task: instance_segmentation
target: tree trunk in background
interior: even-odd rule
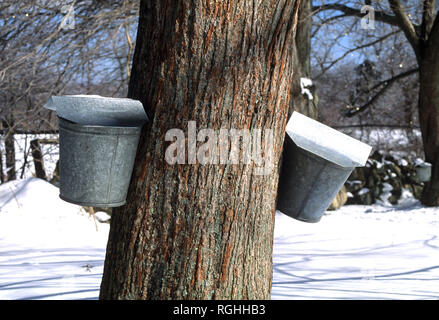
[[[30,142],[31,152],[33,159],[36,177],[45,180],[47,180],[47,176],[44,167],[43,157],[40,144],[39,139],[35,139]]]
[[[291,104],[290,115],[294,110],[317,120],[318,112],[318,99],[314,87],[309,89],[313,92],[313,100],[308,99],[308,96],[301,93],[300,78],[306,78],[311,79],[310,61],[311,43],[312,17],[312,0],[302,0],[299,11],[299,15],[294,47],[295,52],[294,67],[293,83],[290,104]]]
[[[271,289],[273,230],[278,177],[277,166],[282,146],[290,101],[294,61],[293,43],[297,17],[297,1],[270,0],[264,1],[145,1],[141,2],[138,35],[128,96],[142,101],[152,122],[143,129],[126,205],[113,211],[100,299],[269,299]],[[170,142],[165,142],[165,133],[172,128],[186,129],[190,120],[196,121],[197,128],[274,129],[274,169],[270,175],[255,175],[255,165],[176,164],[170,166],[165,160],[165,151]]]
[[[5,177],[3,171],[4,173],[3,168],[3,155],[1,149],[0,151],[0,182],[3,183],[5,182]]]
[[[16,179],[16,171],[15,166],[16,162],[15,155],[15,150],[14,127],[14,120],[12,115],[9,120],[3,122],[3,126],[5,130],[5,146],[6,168],[6,173],[7,181],[11,181]]]
[[[422,51],[422,58],[420,64],[419,116],[424,148],[425,160],[433,165],[432,172],[432,177],[429,183],[426,183],[421,200],[423,204],[430,206],[439,206],[439,19],[436,17],[436,21],[430,33],[429,39]]]

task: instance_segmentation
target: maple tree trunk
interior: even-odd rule
[[[275,207],[278,179],[278,163],[283,143],[292,86],[294,51],[293,47],[299,0],[236,1],[152,1],[142,0],[140,8],[139,25],[128,96],[142,102],[151,121],[143,127],[126,205],[113,210],[111,225],[100,295],[100,299],[269,299],[271,290],[273,234]],[[165,160],[165,152],[170,143],[164,140],[168,129],[179,128],[185,132],[189,121],[196,121],[197,128],[273,129],[273,171],[266,175],[255,175],[256,164],[168,164]]]
[[[429,39],[422,51],[422,58],[420,62],[420,70],[419,77],[420,81],[419,102],[419,119],[422,135],[425,158],[426,161],[432,163],[432,176],[430,182],[426,183],[421,200],[423,204],[430,206],[439,206],[439,19],[437,19],[430,33]]]

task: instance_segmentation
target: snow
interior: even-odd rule
[[[383,165],[384,164],[376,160],[372,160],[374,161],[372,162],[376,164],[376,168],[379,169],[381,169]]]
[[[423,153],[421,146],[422,146],[422,141],[420,129],[411,129],[409,130],[397,128],[385,128],[341,128],[340,131],[363,142],[373,146],[374,150],[378,150],[383,153],[391,156],[397,159],[407,158],[412,161]]]
[[[391,161],[385,160],[383,161],[385,165],[386,164],[392,166],[395,164]]]
[[[419,166],[425,163],[424,160],[423,160],[420,158],[416,158],[414,162],[415,167],[416,166]]]
[[[432,164],[427,162],[423,162],[419,163],[415,163],[415,167],[418,168],[431,168],[432,166]]]
[[[359,129],[357,128],[353,130],[351,129],[344,129],[349,135],[373,145],[377,146],[385,142],[392,146],[396,145],[409,144],[410,142],[407,135],[407,130],[403,129],[395,128],[387,128]],[[417,139],[421,139],[421,133],[419,129],[413,129],[412,131]]]
[[[406,159],[399,159],[398,162],[399,166],[408,166],[408,163]]]
[[[308,88],[312,86],[313,84],[311,79],[301,77],[300,80],[301,94],[306,94],[309,100],[313,100],[313,96],[311,91]]]
[[[376,205],[370,206],[345,206],[337,211],[328,212],[318,224],[308,224],[294,220],[277,211],[276,215],[274,250],[274,265],[272,299],[439,299],[439,241],[438,237],[439,217],[439,208],[424,208],[417,203],[413,203],[408,206],[393,207]]]
[[[94,214],[94,215],[96,219],[100,222],[104,223],[105,222],[109,222],[109,221],[111,217],[111,216],[107,214],[108,213],[101,211],[99,211]]]
[[[368,158],[372,148],[368,145],[319,122],[294,111],[286,126],[286,131],[288,135],[294,142],[298,146],[331,162],[343,167],[349,167],[364,166]]]
[[[392,185],[391,185],[388,183],[383,183],[383,191],[379,199],[376,201],[378,205],[379,204],[384,205],[391,206],[391,204],[388,200],[392,195],[392,193],[391,193],[393,189]],[[401,196],[402,201],[404,201],[405,197]],[[408,189],[407,192],[409,192]]]
[[[273,263],[273,278],[272,299],[439,299],[439,208],[423,208],[406,189],[398,206],[382,205],[363,206],[355,205],[345,206],[336,211],[327,211],[319,223],[311,224],[298,221],[276,212]],[[0,299],[97,299],[102,275],[109,224],[97,220],[108,218],[102,211],[95,220],[78,206],[59,200],[57,188],[44,181],[34,178],[0,184]]]
[[[364,183],[360,180],[350,180],[345,182],[350,185],[360,184]]]
[[[45,181],[35,178],[9,182],[0,186],[0,299],[84,299],[97,298],[102,274],[105,251],[109,228],[109,223],[101,224],[78,206],[63,202],[58,196],[58,188]]]

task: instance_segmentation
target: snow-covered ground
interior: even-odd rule
[[[98,297],[109,227],[107,223],[99,223],[79,206],[73,205],[62,201],[58,196],[58,189],[45,181],[35,178],[25,180],[9,182],[0,186],[0,299],[94,299]]]
[[[308,224],[294,220],[278,212],[276,216],[274,248],[273,299],[439,299],[439,208],[424,208],[416,202],[398,207],[376,205],[370,206],[350,205],[333,212],[328,212],[318,224]]]
[[[318,224],[309,224],[294,220],[280,213],[276,213],[272,299],[439,299],[439,208],[424,208],[414,201],[409,200],[397,207],[383,205],[367,206],[346,206],[337,211],[328,212]],[[31,178],[26,180],[10,182],[0,186],[0,299],[94,299],[98,297],[108,234],[108,224],[97,222],[79,207],[64,202],[58,198],[58,189],[42,180]]]

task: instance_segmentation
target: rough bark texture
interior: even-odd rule
[[[35,139],[30,142],[31,152],[33,159],[36,177],[44,180],[48,180],[47,179],[46,173],[44,167],[43,157],[40,144],[39,139]]]
[[[433,167],[431,181],[426,184],[421,201],[425,204],[431,206],[439,206],[439,20],[436,16],[436,20],[431,30],[428,40],[423,47],[422,53],[423,53],[420,65],[420,81],[419,104],[419,116],[425,156],[426,161],[432,163]]]
[[[294,66],[293,83],[290,104],[290,115],[294,110],[304,114],[312,118],[317,119],[318,115],[318,98],[313,86],[310,89],[314,97],[313,101],[307,98],[309,97],[301,92],[300,79],[302,77],[311,79],[310,59],[311,45],[312,15],[312,0],[302,0],[299,11],[297,30],[294,46],[295,53]]]
[[[297,16],[297,1],[274,0],[260,1],[145,1],[141,1],[139,27],[130,85],[129,96],[142,101],[151,120],[150,124],[143,129],[126,205],[113,211],[100,297],[104,299],[266,299],[270,297],[272,270],[272,254],[275,201],[278,179],[278,165],[290,101],[294,53],[293,45]],[[172,128],[186,129],[189,120],[195,120],[198,128],[235,128],[240,129],[265,128],[274,129],[274,168],[271,175],[254,175],[255,165],[235,165],[167,164],[165,160],[165,132]]]
[[[11,181],[16,179],[15,156],[15,150],[14,127],[14,120],[11,115],[9,121],[3,121],[3,126],[5,129],[5,146],[6,168],[6,173],[7,181]]]

